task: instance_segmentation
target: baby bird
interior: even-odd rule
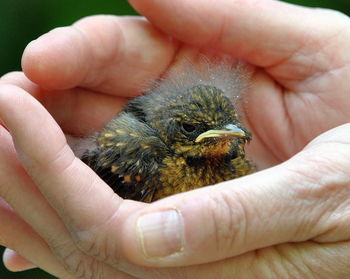
[[[96,137],[96,147],[91,150],[86,150],[81,159],[88,165],[120,196],[124,198],[147,202],[151,202],[167,196],[232,179],[254,172],[254,165],[245,158],[245,144],[251,140],[251,134],[240,122],[234,105],[227,95],[237,97],[239,92],[227,93],[227,88],[235,90],[237,86],[233,82],[240,82],[237,71],[232,73],[233,84],[220,88],[220,80],[213,78],[211,73],[205,78],[199,77],[192,86],[190,82],[183,82],[185,86],[177,85],[173,87],[161,84],[149,94],[132,99],[104,128]]]

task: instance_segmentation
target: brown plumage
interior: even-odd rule
[[[225,86],[219,86],[222,80],[222,72],[219,81],[215,78],[217,69],[198,78],[198,71],[196,80],[192,84],[182,77],[181,81],[182,87],[178,85],[179,80],[169,82],[175,82],[176,86],[168,86],[169,80],[160,83],[153,89],[151,93],[131,100],[116,117],[112,119],[98,135],[96,139],[96,148],[86,151],[81,159],[86,163],[119,195],[124,198],[150,202],[177,193],[236,178],[252,172],[254,168],[250,161],[245,158],[244,145],[251,140],[251,134],[239,121],[235,107],[229,97],[237,97],[240,92],[224,92],[230,90],[242,90],[239,77],[240,72],[235,68],[230,68],[229,81],[233,84]]]

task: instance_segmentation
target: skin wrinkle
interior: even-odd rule
[[[336,196],[328,194],[335,192],[333,182],[328,186],[332,187],[327,191],[326,190],[328,182],[325,178],[323,183],[323,187],[314,187],[320,183],[318,176],[314,177],[309,175],[310,171],[304,171],[304,169],[310,169],[310,167],[304,167],[298,163],[297,168],[288,168],[292,172],[290,176],[294,181],[295,177],[295,174],[302,179],[297,179],[298,183],[293,183],[293,188],[289,188],[294,191],[294,194],[297,200],[303,199],[312,203],[306,206],[313,208],[314,214],[317,213],[318,216],[313,216],[314,223],[311,219],[300,223],[300,227],[296,232],[297,239],[302,240],[305,238],[301,235],[299,235],[298,231],[305,231],[304,223],[308,224],[309,229],[308,230],[311,239],[315,239],[325,235],[328,229],[324,230],[324,222],[326,219],[327,229],[329,226],[328,221],[335,210],[334,206],[338,207],[338,204],[332,201],[339,196],[346,200],[346,195],[340,193]],[[316,203],[326,195],[327,206],[323,203],[321,212],[319,207],[313,207],[312,204]],[[324,175],[334,173],[334,170],[329,169],[321,171]],[[319,161],[315,161],[313,165],[320,167]],[[330,227],[332,228],[337,225],[337,223]],[[348,185],[345,181],[343,185]],[[330,165],[329,163],[321,165]],[[302,181],[301,186],[300,185],[300,181]],[[346,187],[344,187],[345,191]]]
[[[220,244],[220,240],[219,242],[220,237],[221,225],[219,221],[218,220],[218,216],[220,216],[221,215],[217,213],[217,206],[219,205],[220,209],[222,206],[217,200],[216,202],[214,196],[213,199],[210,201],[214,201],[215,205],[214,207],[212,205],[208,208],[214,208],[215,210],[211,211],[212,215],[211,219],[213,220],[214,229],[213,230],[215,237],[214,237],[216,244],[219,250],[221,248],[219,244]],[[214,213],[215,211],[215,215]],[[221,210],[220,211],[221,213]]]
[[[58,151],[54,153],[54,157],[48,162],[46,157],[45,165],[43,167],[41,163],[43,161],[42,158],[43,154],[34,156],[30,156],[30,158],[24,155],[29,152],[19,152],[20,158],[28,172],[31,173],[32,168],[37,169],[45,168],[54,169],[58,173],[63,173],[68,168],[70,168],[74,161],[75,157],[73,153],[69,147],[64,137],[62,137],[63,141],[61,146]],[[59,161],[63,160],[61,159],[68,160],[65,164],[61,165],[63,163]],[[67,153],[71,153],[70,159],[67,158]],[[57,130],[60,129],[56,126]],[[16,148],[18,150],[18,144]],[[47,120],[42,120],[45,121]],[[45,126],[47,125],[42,125]],[[34,175],[37,176],[39,175]]]
[[[285,95],[285,99],[289,98],[290,99],[294,98],[298,98],[299,103],[296,105],[295,101],[293,106],[290,105],[288,110],[286,105],[286,109],[289,111],[289,115],[293,115],[293,117],[290,117],[290,130],[295,131],[294,133],[298,132],[298,136],[297,134],[292,138],[289,146],[293,146],[293,153],[298,152],[304,148],[304,145],[312,139],[310,135],[310,131],[311,129],[316,136],[324,129],[321,125],[323,124],[316,126],[315,122],[316,116],[314,119],[310,119],[310,123],[308,123],[309,129],[298,129],[305,121],[302,117],[303,113],[298,113],[300,114],[295,115],[294,111],[297,107],[301,111],[307,111],[314,110],[316,106],[311,104],[316,103],[309,98],[314,99],[319,97],[312,93],[305,93],[301,95],[296,95],[292,92]],[[316,110],[314,115],[318,116],[318,110]],[[285,104],[289,103],[286,99]]]
[[[341,34],[334,34],[334,36],[330,36],[329,40],[319,41],[317,42],[318,46],[315,48],[317,52],[312,52],[311,56],[314,63],[308,63],[309,65],[307,72],[306,70],[307,76],[302,80],[306,81],[311,78],[316,77],[314,78],[319,78],[320,76],[329,72],[329,64],[333,64],[332,61],[335,56],[334,52],[327,53],[326,48],[330,48],[329,42],[331,42],[335,39],[332,37],[336,37],[340,35]],[[294,60],[294,57],[299,55],[303,57],[310,57],[310,53],[302,54],[296,52],[290,60]],[[321,58],[324,58],[327,60],[321,67],[320,62]],[[303,65],[304,70],[305,69],[305,65]],[[320,59],[319,55],[322,55]],[[305,45],[307,42],[306,40]],[[285,62],[288,63],[288,61]],[[340,30],[339,33],[341,32]],[[340,66],[335,66],[338,67]]]
[[[307,270],[308,271],[304,273],[307,273],[307,277],[304,278],[313,279],[318,279],[314,273],[315,267],[311,264],[308,263],[308,259],[303,260],[305,261],[299,261],[299,264],[303,265]],[[299,267],[297,265],[293,265],[297,268]],[[292,261],[289,262],[292,263]]]
[[[328,92],[323,92],[319,91],[317,95],[319,97],[320,101],[322,101],[325,107],[328,106],[332,111],[336,112],[339,118],[344,118],[346,119],[348,116],[345,111],[342,111],[337,108],[333,102],[333,99],[330,99],[326,94],[324,94]],[[348,64],[340,68],[334,69],[332,71],[333,73],[329,72],[324,74],[330,74],[334,75],[334,70],[335,71],[343,71],[343,69],[345,73],[346,68],[350,68],[350,65]],[[328,97],[328,99],[326,98]],[[340,117],[339,116],[340,113]]]
[[[243,200],[241,196],[238,192],[234,192],[235,200],[232,196],[232,193],[228,193],[222,192],[222,200],[224,202],[226,209],[230,212],[231,218],[229,218],[229,222],[228,227],[224,229],[227,230],[225,239],[230,244],[222,248],[231,248],[237,246],[237,243],[244,243],[247,238],[248,232],[249,223],[248,212],[245,206],[244,207],[244,202],[240,202],[238,207],[236,201],[241,201]],[[232,202],[235,202],[234,208],[232,205]],[[239,214],[236,213],[238,210]],[[240,241],[237,239],[241,239]],[[236,217],[239,216],[239,218]]]
[[[115,219],[118,219],[119,209],[122,204],[121,202],[120,204],[113,213],[108,219],[102,222],[100,226],[91,227],[87,228],[83,231],[74,231],[73,234],[74,238],[77,244],[83,251],[92,256],[97,256],[100,260],[105,259],[109,263],[115,265],[113,266],[118,266],[118,262],[119,263],[122,256],[121,253],[114,253],[119,249],[112,250],[113,253],[108,252],[108,247],[107,243],[108,239],[104,238],[100,239],[98,245],[92,248],[91,247],[92,246],[96,245],[97,240],[96,239],[97,236],[102,236],[101,231],[106,230],[102,227],[108,228],[111,224],[115,222]],[[83,240],[81,236],[87,233],[89,234],[89,240]],[[104,254],[100,251],[105,250]],[[101,239],[103,244],[101,246]],[[90,249],[89,248],[90,245]],[[102,246],[102,250],[101,249]]]
[[[348,197],[349,197],[350,192],[347,188],[349,183],[347,181],[340,185],[343,191],[339,191],[337,196],[332,195],[332,197],[329,197],[327,201],[330,205],[328,209],[327,215],[321,216],[319,220],[319,225],[324,227],[324,224],[327,224],[328,229],[323,230],[317,236],[312,238],[315,242],[321,243],[325,243],[333,241],[333,240],[337,241],[346,240],[346,237],[340,237],[338,231],[343,231],[348,229],[342,225],[342,220],[348,220],[350,216],[349,211],[350,210],[346,211],[350,204]],[[338,204],[331,201],[336,198],[339,200]],[[338,188],[340,187],[337,185],[336,186],[330,185],[331,188],[335,187]],[[332,188],[329,192],[333,193],[335,192]],[[333,235],[339,235],[335,239]],[[341,211],[341,214],[337,213]]]
[[[75,247],[70,244],[71,243],[65,243],[64,246],[61,242],[59,245],[55,246],[55,247],[50,244],[50,249],[55,252],[54,253],[58,260],[62,263],[65,270],[69,273],[80,278],[81,274],[79,271],[79,269],[83,260],[82,257],[81,252],[73,248]],[[73,260],[71,259],[75,258],[79,260],[78,261],[77,263]]]
[[[75,236],[79,235],[80,237],[79,238],[75,237],[76,241],[75,242],[80,249],[89,255],[99,260],[104,261],[107,259],[107,254],[100,252],[104,249],[100,249],[102,248],[106,246],[107,245],[101,245],[99,241],[96,238],[96,234],[90,233],[89,233],[87,238],[85,233],[84,235],[85,237],[83,238],[81,233],[77,234],[75,232]]]
[[[250,277],[253,278],[258,278],[263,274],[267,274],[266,278],[273,279],[279,279],[279,277],[275,277],[274,267],[273,264],[277,262],[273,261],[266,261],[266,259],[265,255],[267,250],[272,248],[270,246],[269,248],[265,248],[256,250],[254,252],[254,262],[253,267],[251,271],[254,277]]]
[[[274,77],[280,86],[281,86],[278,81],[278,76],[276,76],[276,71],[277,73],[279,72],[275,70],[282,65],[286,65],[289,62],[293,60],[294,60],[295,55],[302,49],[303,49],[304,45],[302,43],[295,49],[290,51],[290,54],[288,55],[281,56],[281,59],[267,66],[264,66],[263,69],[272,76]],[[282,81],[281,83],[284,88],[285,86]]]
[[[317,82],[317,79],[321,79],[323,74],[324,75],[327,75],[336,76],[338,71],[345,72],[349,69],[350,65],[349,63],[347,63],[345,64],[340,66],[332,69],[330,71],[322,73],[322,74],[321,76],[315,77],[314,78]],[[330,90],[328,89],[320,88],[314,93],[316,93],[322,97],[324,97],[322,96]],[[313,79],[313,78],[310,78],[312,83]],[[330,101],[329,99],[328,102]],[[342,111],[341,113],[343,113]]]
[[[55,157],[44,166],[41,166],[41,164],[42,160],[40,159],[35,162],[36,166],[37,164],[38,169],[44,168],[44,167],[50,170],[55,171],[55,175],[60,176],[64,176],[66,172],[70,172],[70,170],[75,168],[76,163],[75,163],[77,159],[66,141],[63,142],[62,147],[58,152],[55,152]]]
[[[290,278],[300,278],[300,276],[302,276],[301,278],[316,279],[313,274],[312,271],[312,267],[310,267],[306,264],[307,260],[305,261],[300,260],[301,255],[298,255],[298,257],[294,257],[287,252],[286,254],[285,250],[286,246],[291,246],[288,244],[284,244],[282,245],[278,245],[274,247],[274,249],[280,257],[282,259],[279,261],[281,264],[281,266],[285,266],[285,270],[291,270],[289,271],[293,273]],[[295,263],[295,259],[298,259],[297,263]]]
[[[270,247],[262,250],[259,257],[264,259],[263,263],[264,267],[263,268],[268,271],[269,275],[268,274],[268,278],[272,278],[277,279],[287,277],[288,279],[287,275],[288,271],[282,271],[283,267],[283,264],[281,259],[278,254],[274,255],[274,259],[272,260],[268,260],[266,254],[272,254],[270,253],[276,251],[275,247]]]
[[[292,279],[303,278],[301,268],[296,264],[290,262],[288,258],[279,251],[278,250],[278,245],[270,248],[269,249],[271,253],[275,253],[274,258],[275,256],[276,261],[270,261],[270,265],[271,270],[274,274],[276,279],[282,278],[286,277]],[[268,261],[269,260],[264,261],[267,263]]]
[[[302,203],[303,207],[300,207],[300,204],[299,204],[292,208],[293,210],[298,209],[299,214],[294,214],[300,218],[300,221],[296,222],[300,225],[294,228],[293,227],[294,231],[291,235],[290,239],[297,242],[306,240],[304,235],[308,233],[308,231],[312,231],[313,228],[316,227],[316,223],[319,217],[314,217],[314,222],[308,218],[305,219],[304,212],[309,211],[313,206],[316,201],[312,200],[312,204],[308,203],[309,204]],[[292,198],[297,201],[299,200],[298,193],[297,191],[300,189],[304,189],[304,187],[299,184],[304,185],[309,183],[301,174],[293,169],[288,168],[288,164],[285,168],[287,171],[283,177],[286,177],[286,181],[290,181],[290,185],[294,185],[288,188],[289,193],[288,195]],[[310,227],[307,231],[305,228],[306,224]],[[291,215],[294,213],[287,212],[286,215]],[[308,192],[303,195],[308,197]],[[298,184],[298,188],[294,187]],[[313,183],[315,181],[310,179]],[[291,191],[294,194],[290,194]],[[302,234],[299,232],[303,232]]]
[[[334,222],[334,224],[328,225],[330,227],[324,231],[324,232],[317,235],[316,237],[312,238],[312,240],[316,243],[329,243],[332,238],[331,236],[337,233],[338,230],[344,230],[341,225],[340,222]],[[349,219],[349,216],[344,216],[344,214],[340,214],[342,218],[338,218],[334,217],[339,214],[336,212],[342,212],[345,210],[339,210],[341,207],[341,209],[345,209],[349,208],[350,204],[348,199],[344,200],[346,201],[333,208],[332,207],[332,212],[329,213],[329,216],[323,216],[322,220],[325,218],[326,222],[330,219],[335,219],[333,218],[340,219]],[[319,223],[322,223],[321,218],[320,219]],[[335,240],[339,241],[339,237]],[[342,239],[346,241],[346,238]],[[344,203],[347,202],[348,204]]]
[[[334,253],[334,255],[329,255],[330,260],[333,264],[331,266],[329,262],[322,261],[322,254],[329,254],[329,250],[326,245],[321,244],[313,241],[310,241],[305,244],[296,247],[297,252],[300,257],[300,261],[303,265],[307,267],[310,272],[309,276],[310,275],[314,277],[311,278],[318,278],[316,279],[322,278],[326,279],[330,278],[334,278],[331,274],[336,270],[342,267],[338,264],[342,261],[341,260],[338,253]],[[322,253],[316,253],[313,251],[312,257],[305,255],[305,245],[312,245],[315,251],[315,246],[318,247],[323,248]],[[346,278],[343,276],[339,277],[338,276],[335,278]],[[315,269],[317,272],[316,274],[314,273]]]
[[[318,50],[316,53],[317,54],[322,52],[326,53],[329,58],[327,62],[334,62],[332,63],[327,63],[327,65],[331,64],[333,69],[336,69],[344,66],[349,63],[344,63],[340,58],[340,61],[337,61],[336,58],[337,57],[335,52],[331,51],[332,52],[326,52],[327,48],[332,48],[334,47],[334,42],[340,41],[343,37],[346,37],[346,33],[350,33],[346,31],[348,31],[349,18],[346,18],[347,21],[342,28],[338,27],[340,29],[339,30],[329,35],[329,37],[319,41]],[[328,71],[320,71],[323,73],[329,72],[329,68],[328,66]],[[330,44],[331,41],[333,44]]]
[[[259,63],[259,61],[255,64],[259,66],[260,66],[268,70],[271,66],[279,64],[279,65],[283,65],[284,64],[286,60],[285,59],[294,54],[299,48],[300,44],[293,49],[289,49],[291,48],[291,43],[292,41],[294,45],[298,40],[299,42],[298,38],[294,38],[296,39],[290,39],[289,43],[287,43],[283,45],[281,44],[279,49],[274,49],[273,52],[268,55],[272,57],[270,58],[263,57],[263,58]],[[284,32],[287,30],[287,32],[292,30],[291,29],[288,23],[283,32],[280,30],[276,31],[279,32],[281,36],[285,36]],[[266,9],[266,3],[262,3],[260,0],[260,9],[262,10]],[[269,19],[265,17],[263,21],[267,21],[263,23],[262,24],[266,23],[267,25],[271,24]],[[280,4],[279,2],[270,2],[269,5]],[[281,58],[277,58],[274,54],[277,52]],[[287,14],[290,10],[289,8],[284,10]],[[294,37],[296,34],[293,32],[289,35]],[[256,54],[254,52],[252,56],[254,56],[255,58]],[[252,9],[257,9],[253,5]],[[287,50],[285,46],[289,46]],[[249,55],[245,55],[245,57],[249,57]],[[271,27],[276,28],[276,25]],[[294,20],[294,17],[293,19],[290,20]]]
[[[288,120],[289,118],[289,123],[294,122],[296,122],[296,119],[294,118],[290,118],[289,116]],[[291,125],[294,127],[299,126],[299,123],[297,123],[295,124]],[[294,130],[298,130],[294,128],[295,129],[288,129],[289,131]],[[294,93],[290,93],[288,94],[292,94],[292,96],[296,95]],[[286,109],[287,108],[289,107],[285,105]],[[302,100],[305,98],[299,98]],[[290,155],[292,154],[288,154],[288,158]],[[285,93],[284,96],[287,96]],[[294,150],[295,150],[295,148],[291,149]],[[287,109],[284,111],[288,111]],[[289,137],[292,138],[294,137]],[[273,152],[272,150],[271,152]],[[289,114],[290,116],[290,113]]]
[[[296,147],[296,143],[294,139],[295,139],[295,133],[297,129],[290,128],[293,127],[293,115],[290,111],[289,106],[288,108],[286,97],[291,93],[281,89],[280,92],[281,92],[280,97],[280,102],[282,103],[284,114],[283,113],[284,119],[284,131],[287,131],[288,135],[285,137],[289,139],[288,142],[284,142],[284,144],[289,147],[286,147],[282,149],[286,151],[286,153],[279,156],[274,149],[270,151],[277,157],[279,157],[280,162],[283,162],[283,159],[288,158],[289,158],[293,155],[298,151],[299,151]]]
[[[325,54],[325,47],[330,47],[329,42],[333,42],[337,37],[341,37],[348,28],[344,23],[344,28],[339,28],[339,31],[334,33],[330,34],[328,38],[321,38],[313,39],[315,36],[311,33],[313,30],[306,33],[308,29],[305,29],[305,34],[303,35],[304,39],[299,39],[300,43],[299,47],[292,51],[288,56],[273,64],[265,68],[267,72],[272,71],[274,76],[278,81],[278,70],[275,69],[280,67],[278,66],[289,64],[287,63],[292,63],[295,58],[299,56],[306,57],[310,57],[310,53],[312,54],[311,56],[316,62],[316,55],[320,53]],[[327,70],[313,69],[316,65],[319,65],[319,63],[308,63],[310,66],[308,73],[303,80],[307,80],[308,79],[316,76],[316,77],[329,71],[329,65],[327,62]],[[310,48],[310,41],[312,38],[312,45],[315,45],[314,49],[317,50],[309,53],[304,54],[300,51]],[[328,60],[332,60],[331,57],[335,57],[336,53],[331,52],[327,54],[329,58]],[[289,88],[291,91],[296,90],[296,88]],[[282,80],[281,84],[286,87]],[[306,65],[302,65],[304,70]],[[328,11],[328,14],[333,13]]]

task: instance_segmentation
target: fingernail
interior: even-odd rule
[[[3,256],[3,260],[5,267],[9,270],[13,272],[16,272],[23,271],[31,269],[36,268],[36,266],[24,258],[16,252],[12,250],[7,248],[4,253]]]
[[[183,222],[181,214],[176,210],[173,209],[164,211],[151,213],[140,216],[137,221],[138,235],[140,244],[145,256],[152,258],[164,257],[183,251]]]

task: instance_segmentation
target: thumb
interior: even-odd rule
[[[325,242],[339,241],[349,239],[350,233],[344,224],[349,224],[350,216],[342,213],[350,210],[349,200],[350,170],[350,123],[332,130],[318,137],[301,152],[282,164],[248,176],[212,186],[166,198],[138,211],[126,221],[123,233],[123,244],[126,255],[134,263],[150,266],[174,266],[200,264],[227,258],[260,248],[288,242],[299,242],[310,240]]]

